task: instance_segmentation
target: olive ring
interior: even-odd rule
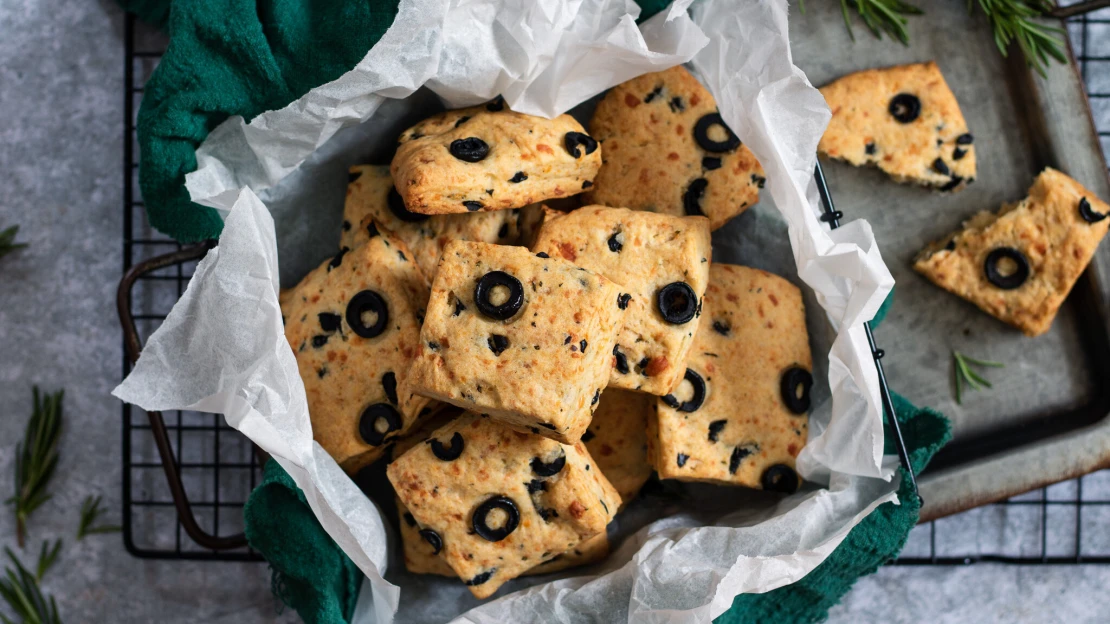
[[[657,293],[657,307],[666,322],[674,324],[685,324],[694,318],[697,312],[698,304],[697,295],[691,287],[684,282],[675,282],[662,287]]]
[[[701,148],[709,152],[720,153],[729,152],[735,149],[741,144],[740,140],[725,123],[719,113],[715,112],[704,115],[696,122],[693,132],[695,140]],[[719,126],[725,130],[726,138],[722,141],[715,141],[709,138],[708,131],[711,126]]]
[[[358,431],[361,437],[366,443],[375,446],[381,445],[389,433],[399,430],[402,426],[402,417],[393,406],[385,403],[376,403],[369,406],[364,410],[360,418]],[[384,432],[378,430],[377,425],[378,421],[384,419],[387,426]]]
[[[477,508],[472,517],[472,526],[475,533],[487,541],[496,542],[503,540],[516,529],[520,521],[520,513],[515,503],[507,497],[499,495],[488,499]],[[488,515],[496,509],[500,509],[508,515],[503,527],[495,529],[489,526],[487,522]]]
[[[776,464],[766,469],[761,476],[761,484],[764,490],[789,494],[796,492],[799,486],[799,481],[796,472],[791,468],[783,464]]]
[[[1021,286],[1030,275],[1030,267],[1028,261],[1022,252],[1010,247],[1002,247],[992,250],[986,257],[984,264],[984,270],[988,281],[995,286],[1004,290],[1012,290]],[[1017,265],[1013,273],[1004,276],[999,270],[998,265],[1002,259],[1009,259]]]
[[[544,462],[538,457],[534,457],[530,463],[532,469],[535,474],[542,477],[549,477],[559,473],[564,468],[566,461],[566,457],[564,453],[548,464]]]
[[[899,122],[905,124],[911,123],[919,117],[921,109],[921,101],[917,96],[906,93],[899,93],[892,98],[888,107],[888,112]]]
[[[365,290],[356,294],[348,303],[345,313],[346,320],[352,331],[357,335],[364,338],[373,338],[384,332],[387,326],[389,319],[388,307],[383,297],[375,291]],[[372,325],[368,326],[363,322],[362,315],[366,312],[373,312],[377,314],[376,322]]]
[[[681,402],[672,394],[668,394],[662,397],[663,402],[675,409],[681,412],[693,412],[699,409],[704,402],[706,395],[706,385],[705,381],[699,374],[688,367],[685,372],[684,379],[690,382],[693,388],[693,394],[690,400]]]
[[[450,445],[446,447],[437,439],[430,439],[426,442],[430,445],[432,453],[439,459],[443,461],[452,461],[458,458],[464,450],[464,439],[458,431],[451,436]]]
[[[810,409],[810,390],[813,384],[813,378],[810,372],[800,367],[792,367],[784,372],[781,379],[781,397],[786,407],[794,414],[804,414]],[[799,386],[802,390],[799,396],[798,390]]]
[[[477,307],[483,315],[496,320],[506,320],[512,317],[522,307],[524,299],[524,292],[521,282],[516,278],[502,271],[491,271],[480,278],[475,287],[474,296]],[[509,295],[505,302],[500,305],[494,305],[491,300],[493,289],[498,286],[503,286],[509,290]]]

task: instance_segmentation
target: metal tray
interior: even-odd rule
[[[1102,245],[1046,335],[1031,339],[926,281],[911,269],[912,258],[926,244],[959,227],[962,221],[975,213],[1023,197],[1036,174],[1047,165],[1064,171],[1104,198],[1110,198],[1110,183],[1082,80],[1073,57],[1069,65],[1053,64],[1043,78],[1027,67],[1018,53],[1005,60],[996,50],[987,21],[981,14],[969,18],[965,2],[928,3],[926,15],[910,19],[910,46],[873,38],[858,22],[854,44],[846,30],[837,3],[808,3],[806,13],[792,16],[791,33],[794,59],[818,87],[844,74],[876,66],[875,58],[887,65],[936,60],[955,94],[976,139],[978,181],[960,193],[949,195],[895,183],[876,169],[860,169],[838,162],[826,162],[824,169],[833,195],[848,219],[865,218],[871,223],[896,283],[895,304],[877,336],[889,354],[885,361],[890,387],[917,404],[933,406],[953,420],[954,440],[919,479],[924,503],[922,521],[937,518],[1110,466],[1110,355],[1110,282],[1110,246]],[[990,391],[965,393],[962,406],[955,403],[951,349],[977,357],[1005,362],[1007,368],[987,373],[995,387]]]

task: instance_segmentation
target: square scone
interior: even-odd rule
[[[520,209],[452,215],[427,215],[409,212],[394,187],[388,166],[358,165],[350,168],[340,245],[353,248],[369,239],[378,227],[386,229],[404,242],[412,252],[418,265],[430,281],[433,277],[444,246],[453,239],[502,244],[522,244],[522,226],[529,227],[542,213],[541,205],[531,205]]]
[[[608,387],[602,394],[590,425],[582,439],[598,467],[621,496],[622,504],[626,504],[634,498],[651,475],[653,468],[647,458],[647,433],[648,419],[654,408],[656,397],[647,394]]]
[[[425,541],[439,546],[441,556],[478,599],[488,597],[507,581],[603,532],[620,505],[620,497],[597,468],[582,443],[567,446],[545,437],[520,432],[479,414],[467,414],[434,433],[432,438],[401,455],[386,470],[404,506],[411,513]]]
[[[308,274],[295,288],[283,293],[281,305],[285,324],[285,336],[293,351],[305,387],[314,439],[350,474],[374,461],[395,437],[407,431],[421,413],[431,408],[427,398],[398,393],[418,350],[420,328],[428,296],[426,280],[401,240],[380,233],[352,251],[346,248]]]
[[[1004,205],[998,213],[980,212],[963,224],[963,228],[928,246],[915,259],[914,268],[935,284],[971,302],[984,311],[1034,337],[1047,332],[1062,303],[1090,261],[1107,231],[1110,207],[1077,181],[1054,169],[1047,168],[1036,178],[1025,199],[1016,203]]]
[[[400,521],[400,534],[405,565],[408,571],[415,574],[430,574],[458,578],[455,572],[441,555],[442,549],[442,541],[434,530],[421,528],[413,516],[398,497],[396,503]],[[596,562],[604,558],[609,552],[608,534],[604,531],[579,543],[564,553],[554,555],[549,559],[524,572],[520,576],[530,576],[551,573]]]
[[[820,89],[832,113],[832,118],[819,143],[819,153],[858,166],[875,165],[898,182],[909,182],[946,191],[958,191],[976,177],[976,162],[973,139],[956,99],[934,61],[858,72],[844,76]]]
[[[558,258],[539,257],[525,248],[456,241],[448,244],[436,274],[414,364],[409,374],[410,387],[406,390],[488,415],[524,431],[535,432],[565,443],[575,443],[586,429],[612,368],[612,349],[626,312],[620,307],[620,287],[600,275]]]
[[[709,218],[712,229],[717,229],[756,203],[765,181],[764,171],[754,155],[725,124],[710,93],[681,65],[663,71],[641,75],[611,89],[598,104],[590,124],[591,132],[604,148],[603,164],[586,198],[589,203],[677,215],[703,215]]]
[[[390,166],[395,185],[407,209],[413,213],[440,214],[503,210],[580,193],[591,185],[601,165],[601,151],[598,144],[572,116],[564,114],[552,120],[513,112],[500,99],[486,105],[443,112],[419,123],[400,134],[399,146]]]
[[[791,493],[799,487],[799,480],[794,469],[795,458],[806,442],[812,363],[801,291],[785,279],[757,269],[716,263],[710,269],[710,285],[706,291],[701,326],[686,364],[685,381],[671,394],[659,399],[654,414],[649,420],[648,455],[660,478],[728,484]]]
[[[570,213],[548,212],[533,250],[568,260],[602,275],[622,286],[621,305],[627,308],[623,326],[613,353],[614,366],[609,385],[662,396],[682,380],[685,359],[698,327],[701,298],[707,285],[711,254],[709,221],[704,217],[682,217],[601,206],[587,206]]]

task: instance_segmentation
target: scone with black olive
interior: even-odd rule
[[[394,183],[408,211],[423,214],[444,214],[513,209],[552,198],[565,197],[580,193],[591,185],[601,164],[601,148],[573,117],[565,114],[551,120],[513,112],[499,100],[486,105],[444,112],[421,122],[401,134],[400,143],[390,167]]]
[[[812,360],[800,289],[779,276],[748,267],[714,263],[711,270],[698,332],[686,364],[684,380],[674,392],[657,400],[655,413],[649,418],[648,455],[660,478],[720,483],[794,493],[800,482],[794,470],[795,458],[806,442],[812,380]]]
[[[1047,332],[1057,312],[1073,286],[1090,261],[1108,229],[1110,207],[1077,181],[1054,169],[1047,168],[1036,178],[1025,199],[1016,203],[1004,205],[998,213],[981,212],[966,222],[962,229],[924,249],[915,260],[914,268],[935,284],[973,303],[984,311],[1032,336]]]
[[[845,161],[856,166],[875,165],[899,182],[908,182],[948,191],[958,191],[976,177],[976,161],[973,140],[956,99],[935,62],[928,62],[857,72],[843,77],[819,89],[832,112],[832,118],[818,146],[821,155]]]
[[[603,533],[621,503],[619,495],[597,468],[582,442],[567,446],[540,435],[522,433],[479,414],[468,414],[435,432],[428,441],[405,452],[388,467],[387,474],[404,506],[412,515],[418,534],[433,547],[478,599],[492,595],[503,583]]]

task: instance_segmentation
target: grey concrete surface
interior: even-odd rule
[[[50,389],[65,387],[67,423],[53,498],[34,516],[26,559],[43,539],[61,537],[66,541],[59,564],[47,577],[44,588],[56,597],[66,622],[255,622],[294,621],[290,613],[280,614],[270,592],[266,565],[139,560],[127,554],[118,534],[93,536],[75,544],[79,502],[88,494],[103,494],[111,523],[120,521],[120,409],[108,392],[119,380],[122,353],[113,297],[121,271],[122,187],[122,15],[114,3],[71,0],[0,0],[0,227],[16,222],[30,248],[0,261],[0,481],[0,499],[8,495],[14,447],[30,409],[32,383]],[[866,579],[829,615],[832,622],[1104,622],[1110,602],[1104,589],[1110,585],[1110,567],[1030,567],[980,565],[956,568],[886,568]],[[0,546],[14,546],[14,522],[8,509],[0,509]],[[974,545],[987,528],[956,523],[962,539]]]

